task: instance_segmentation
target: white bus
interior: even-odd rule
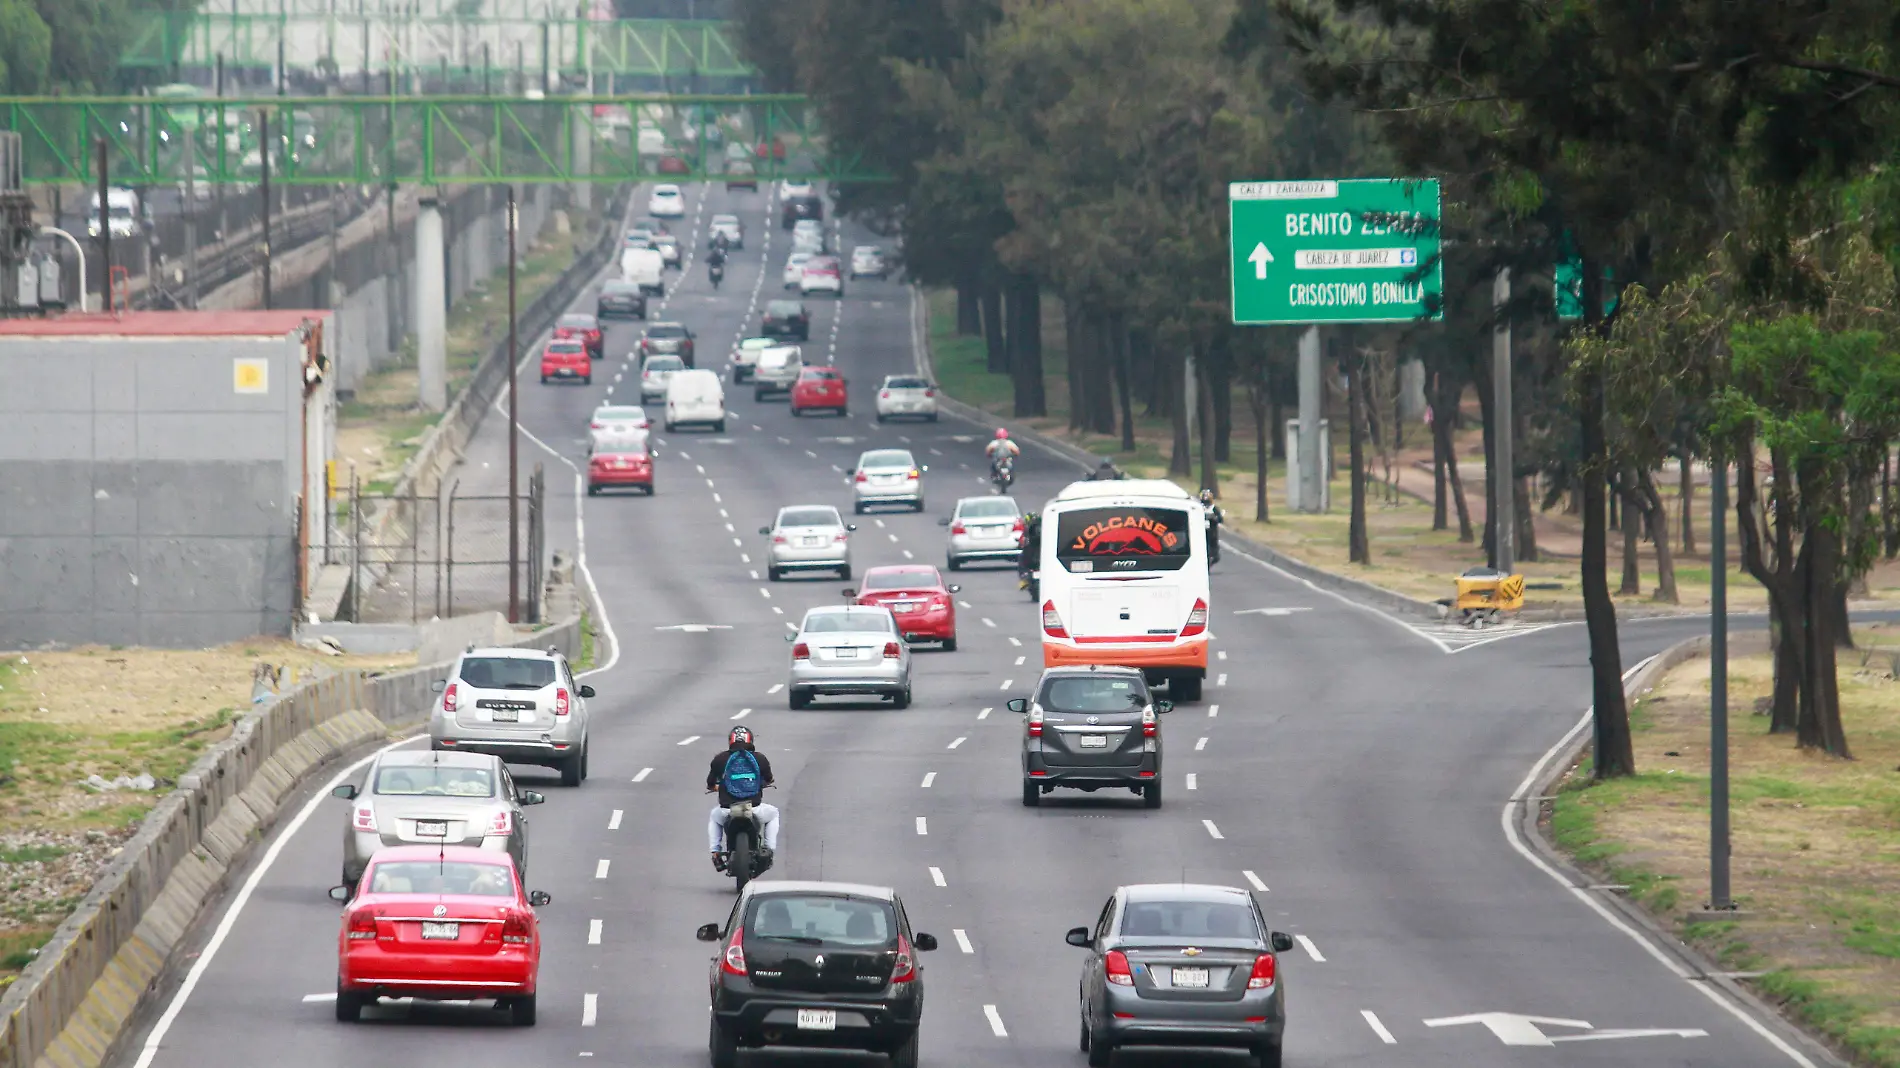
[[[1152,683],[1166,680],[1175,701],[1199,700],[1208,662],[1210,592],[1205,517],[1199,500],[1165,479],[1074,482],[1047,504],[1041,518],[1040,580],[1044,665],[1107,664],[1141,668]]]

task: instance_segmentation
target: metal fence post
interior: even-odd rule
[[[438,618],[444,617],[443,592],[444,564],[449,551],[445,542],[446,537],[445,504],[454,491],[455,486],[460,483],[458,477],[449,483],[446,492],[439,483],[435,502],[437,519],[436,526],[436,545],[434,615]]]
[[[362,537],[362,516],[360,496],[360,478],[352,461],[350,475],[350,505],[352,529],[351,539],[350,618],[352,622],[360,622],[360,607],[362,574],[361,563]]]
[[[419,620],[419,607],[420,591],[419,576],[420,554],[422,535],[422,521],[419,505],[419,497],[416,480],[412,479],[410,484],[411,492],[409,504],[410,543],[412,570],[412,581],[409,593],[411,602],[411,621],[414,626]]]
[[[454,548],[455,520],[455,503],[454,488],[452,486],[447,505],[447,515],[446,542],[447,546],[445,566],[447,581],[447,591],[445,605],[446,610],[445,617],[452,617],[454,613],[454,580],[455,552]]]

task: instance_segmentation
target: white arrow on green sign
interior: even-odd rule
[[[1443,285],[1439,253],[1440,185],[1436,179],[1362,179],[1350,180],[1234,182],[1229,187],[1233,322],[1241,325],[1410,321],[1443,317],[1436,304]]]

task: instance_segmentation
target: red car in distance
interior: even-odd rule
[[[590,356],[597,359],[602,357],[604,341],[601,327],[597,318],[593,315],[582,313],[573,313],[561,316],[553,330],[552,337],[556,339],[577,339],[582,341]]]
[[[953,651],[957,648],[956,608],[952,595],[960,591],[960,586],[945,584],[937,568],[930,565],[907,564],[872,567],[865,572],[858,588],[845,590],[844,595],[858,605],[884,607],[890,611],[907,642],[933,641],[941,643],[942,650]]]
[[[332,887],[329,896],[345,904],[339,940],[335,1016],[340,1021],[353,1022],[380,997],[446,1001],[495,999],[497,1007],[509,1009],[514,1025],[531,1026],[535,1023],[540,945],[536,907],[551,903],[547,893],[524,891],[510,854],[463,846],[390,846],[374,854],[353,895],[349,886]]]
[[[831,366],[813,366],[803,369],[793,385],[790,395],[791,414],[801,416],[811,411],[828,410],[843,418],[848,415],[847,382],[840,371]]]
[[[783,140],[775,137],[769,146],[764,142],[756,143],[754,150],[755,157],[762,160],[769,157],[773,160],[783,162],[786,157],[786,148]]]
[[[670,154],[662,157],[657,167],[658,173],[669,175],[684,175],[689,174],[691,169],[688,163],[679,156]]]
[[[653,458],[650,450],[617,447],[610,450],[593,453],[589,460],[587,491],[590,497],[610,488],[627,487],[642,489],[649,497],[655,493]]]
[[[591,383],[591,358],[583,341],[577,338],[550,340],[543,348],[540,365],[540,378],[543,385],[555,378],[568,378],[577,379],[584,385]]]

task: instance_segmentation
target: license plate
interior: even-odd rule
[[[445,821],[416,821],[416,835],[421,836],[445,837],[447,829]]]
[[[839,648],[831,651],[831,654],[834,659],[856,659],[858,656],[858,650],[854,648]]]
[[[423,921],[421,925],[421,934],[424,939],[437,940],[459,940],[459,923],[453,922],[445,922]]]
[[[799,1009],[797,1013],[797,1027],[802,1030],[832,1031],[836,1029],[836,1012],[832,1010],[821,1010]]]
[[[904,613],[916,610],[918,607],[918,602],[896,602],[891,605],[891,610],[895,613]]]
[[[518,722],[520,717],[519,711],[514,709],[490,709],[493,722]]]
[[[801,545],[808,547],[817,547],[823,545],[824,539],[817,537],[807,537],[801,539]]]
[[[1209,970],[1205,968],[1193,968],[1175,967],[1172,972],[1172,985],[1181,988],[1206,988],[1209,984]]]
[[[1108,739],[1106,735],[1084,735],[1080,737],[1080,746],[1083,748],[1103,748],[1107,747]]]

